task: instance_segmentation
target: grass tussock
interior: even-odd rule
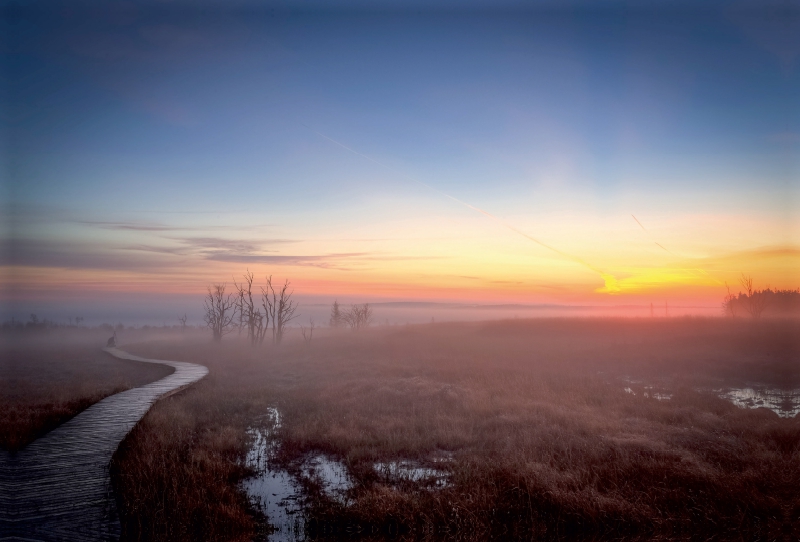
[[[251,537],[259,526],[235,485],[247,474],[241,463],[249,443],[248,430],[270,406],[278,406],[282,416],[278,462],[290,468],[308,454],[321,452],[344,461],[356,483],[345,505],[327,497],[321,489],[309,483],[311,533],[320,535],[399,534],[414,538],[440,535],[474,540],[498,537],[684,538],[718,536],[739,539],[779,539],[797,535],[800,506],[800,419],[781,419],[767,410],[742,410],[702,389],[752,382],[797,387],[800,374],[795,321],[735,322],[711,319],[678,319],[663,321],[597,320],[548,320],[399,327],[319,336],[309,346],[290,338],[282,348],[251,348],[232,339],[218,346],[190,339],[141,343],[129,349],[145,356],[201,362],[210,366],[211,375],[195,387],[157,404],[126,440],[114,459],[114,476],[127,537],[180,540]],[[418,482],[387,483],[372,467],[377,462],[412,459],[422,464],[443,453],[451,454],[449,486],[437,489]],[[646,385],[668,389],[673,398],[662,401],[644,395]],[[627,385],[640,392],[635,395],[622,391]]]

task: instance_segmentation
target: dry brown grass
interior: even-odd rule
[[[400,327],[319,336],[309,347],[292,338],[281,348],[252,349],[232,339],[218,346],[190,339],[141,343],[129,349],[144,356],[202,362],[212,369],[208,378],[189,390],[157,404],[115,455],[114,474],[128,538],[195,539],[249,538],[258,528],[235,484],[248,473],[240,465],[248,445],[247,430],[271,404],[278,407],[283,415],[281,461],[289,466],[308,453],[324,452],[344,460],[357,483],[346,508],[311,488],[311,531],[319,534],[366,533],[402,533],[415,538],[443,532],[464,539],[582,536],[609,538],[721,537],[754,540],[797,536],[800,505],[800,419],[783,420],[764,410],[743,410],[697,388],[754,381],[799,386],[797,321],[734,322],[709,319],[667,320],[546,320]],[[375,474],[372,463],[392,459],[425,459],[442,450],[452,451],[451,485],[438,491],[415,484],[387,485]],[[675,395],[669,402],[623,393],[622,375],[671,388]]]
[[[262,383],[266,375],[262,365],[238,360],[231,363],[217,362],[207,377],[187,390],[158,402],[126,438],[114,456],[111,471],[123,517],[123,540],[250,540],[264,526],[258,522],[236,483],[251,473],[241,465],[249,443],[246,431],[268,406],[268,399],[249,383],[256,375]],[[130,350],[165,359],[198,359],[200,352],[180,357],[171,347],[193,350],[197,341],[182,345],[170,344],[170,352],[150,343]],[[203,345],[211,349],[210,358],[225,359],[232,353],[216,345]]]
[[[157,380],[171,373],[173,369],[162,366],[120,361],[101,351],[108,333],[83,330],[76,332],[49,331],[23,334],[10,334],[3,336],[3,360],[0,369],[3,384],[0,390],[0,448],[12,451],[18,450],[76,415],[91,405],[112,394]]]

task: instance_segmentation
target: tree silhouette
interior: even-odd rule
[[[272,283],[272,276],[267,276],[267,287],[262,289],[262,304],[266,312],[268,318],[272,321],[273,343],[280,344],[282,340],[286,326],[295,316],[297,305],[295,301],[291,299],[294,291],[289,291],[290,282],[287,279],[282,287],[276,291]]]
[[[204,304],[205,312],[204,319],[208,327],[212,330],[213,340],[217,342],[221,341],[224,335],[232,331],[234,318],[236,314],[235,304],[232,298],[231,294],[226,294],[226,284],[215,284],[208,287],[208,292]]]
[[[337,328],[341,327],[346,324],[337,299],[332,306],[331,312],[331,316],[329,324],[331,328]]]
[[[759,291],[754,289],[752,277],[744,274],[741,275],[740,282],[745,290],[746,299],[745,306],[746,309],[753,319],[759,319],[769,303],[769,297],[767,293],[769,289]]]

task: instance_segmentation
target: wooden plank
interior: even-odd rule
[[[107,352],[120,359],[168,365],[175,369],[174,373],[155,382],[110,396],[91,406],[75,417],[15,454],[0,452],[0,540],[35,541],[71,541],[118,540],[121,530],[109,474],[110,459],[122,440],[158,399],[178,391],[198,381],[209,373],[206,367],[191,363],[141,358],[115,348],[105,348]]]

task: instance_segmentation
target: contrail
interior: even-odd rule
[[[641,223],[635,216],[636,215],[631,214],[631,215],[633,218],[642,229],[642,230],[649,234],[645,228]]]
[[[655,241],[649,232],[635,216],[635,215],[631,214],[632,217],[636,222],[653,242],[659,247],[670,254],[674,256],[679,257],[659,243]]]
[[[301,125],[318,135],[349,151],[370,161],[394,172],[402,175],[402,173],[374,159],[367,155],[361,153],[343,144],[316,130],[301,122],[300,123]],[[429,188],[433,188],[424,183],[411,179]]]
[[[674,255],[674,254],[659,243],[657,242],[655,242],[655,244],[664,250]]]
[[[635,216],[636,215],[631,214],[632,217],[642,229],[655,244],[662,249],[672,255],[676,257],[680,257],[657,242],[653,238],[649,232]],[[709,277],[710,278],[720,285],[723,284],[720,280],[715,277],[711,276],[709,273],[702,269],[696,268],[698,269],[690,269],[691,272],[699,273]]]
[[[355,150],[301,122],[299,123],[312,132],[341,147],[378,165],[441,195],[485,216],[500,225],[553,252],[563,257],[581,265],[599,274],[604,279],[608,291],[620,291],[615,277],[603,271],[580,258],[560,250],[548,244],[541,241],[490,213],[467,202],[453,196],[437,188],[408,175]]]

